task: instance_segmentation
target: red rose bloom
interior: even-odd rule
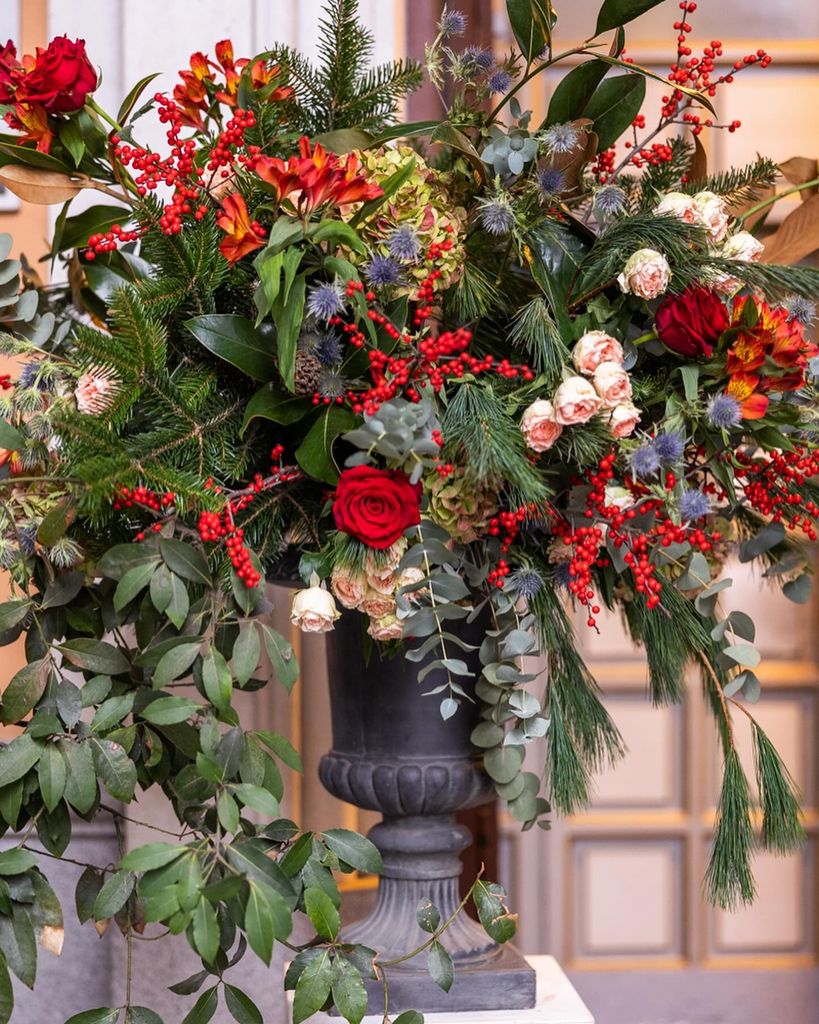
[[[10,39],[4,46],[0,47],[0,103],[5,104],[12,103],[17,79],[22,72],[22,68],[19,63],[15,46]]]
[[[338,529],[356,538],[368,546],[381,550],[387,549],[399,539],[407,528],[420,522],[419,489],[411,485],[406,475],[400,471],[382,470],[367,466],[357,466],[343,471],[338,482],[333,507],[333,515]]]
[[[48,113],[66,113],[76,111],[82,108],[89,93],[97,88],[97,74],[86,54],[84,40],[70,41],[67,36],[54,38],[45,50],[38,48],[33,64],[19,82],[16,97],[17,102],[43,105]]]
[[[683,357],[694,358],[711,355],[716,341],[730,325],[728,310],[717,294],[703,287],[691,287],[678,296],[670,296],[663,301],[657,311],[655,319],[656,328],[661,341],[670,350]]]

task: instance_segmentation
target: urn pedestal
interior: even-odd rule
[[[380,961],[397,960],[430,938],[416,922],[418,901],[428,896],[446,920],[459,905],[458,882],[462,867],[459,854],[471,841],[469,830],[455,821],[455,812],[490,801],[493,791],[469,736],[478,719],[476,704],[463,700],[455,715],[444,722],[439,711],[440,698],[421,695],[444,681],[443,670],[433,670],[420,684],[417,676],[426,663],[382,657],[377,644],[367,645],[360,614],[345,612],[328,638],[328,671],[331,701],[333,747],[320,763],[320,779],[330,793],[359,807],[379,811],[384,817],[368,834],[381,853],[384,864],[374,908],[366,917],[346,927],[341,938],[378,949]],[[494,944],[478,923],[462,911],[440,939],[454,960],[455,982],[447,994],[432,981],[426,968],[426,953],[386,969],[391,1009],[413,1008],[423,1011],[527,1008],[535,1004],[535,973],[513,946]],[[464,639],[478,646],[483,634],[480,624],[453,625],[464,630]],[[383,986],[368,982],[371,1011],[383,1006]],[[477,656],[458,652],[478,669]]]

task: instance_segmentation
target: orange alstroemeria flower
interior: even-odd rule
[[[757,375],[749,373],[739,373],[732,376],[726,388],[726,393],[737,400],[740,404],[742,418],[749,420],[758,419],[764,416],[769,403],[768,398],[757,390],[761,382],[761,378]]]
[[[739,336],[732,345],[727,354],[726,369],[729,375],[740,373],[751,373],[763,366],[766,357],[767,341],[756,333],[747,333]]]
[[[240,194],[234,193],[225,198],[222,203],[221,212],[217,217],[217,226],[226,233],[218,248],[231,265],[235,262],[264,244],[266,232],[256,221],[251,221],[245,202]]]
[[[327,151],[318,143],[313,149],[308,138],[304,137],[299,141],[299,156],[294,156],[285,161],[278,158],[261,157],[256,164],[256,174],[271,187],[279,204],[288,197],[303,217],[324,206],[340,206],[376,198],[383,194],[383,190],[360,173],[358,157],[352,153],[343,158]]]
[[[11,128],[23,135],[17,140],[18,144],[34,143],[37,150],[43,153],[49,153],[54,136],[49,126],[47,111],[42,104],[27,103],[16,103],[14,109],[14,113],[7,114],[5,119]]]

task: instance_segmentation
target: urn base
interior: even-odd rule
[[[445,992],[434,982],[425,970],[391,970],[386,971],[391,1015],[411,1008],[425,1013],[472,1011],[499,1009],[510,1010],[532,1008],[536,1001],[536,973],[516,948],[507,943],[491,961],[472,964],[461,962],[456,965],[453,984],[449,992]],[[384,988],[380,982],[365,981],[369,998],[368,1013],[382,1013],[384,1006]]]

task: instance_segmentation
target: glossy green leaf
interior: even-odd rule
[[[201,585],[210,586],[212,582],[210,571],[207,560],[200,550],[186,542],[164,537],[160,543],[161,554],[168,567],[178,576]]]
[[[189,319],[185,325],[199,342],[210,351],[255,380],[266,381],[273,379],[277,373],[275,357],[268,343],[247,318],[231,314],[210,314]]]
[[[215,985],[201,994],[192,1008],[180,1024],[207,1024],[213,1017],[218,1006],[218,990]]]
[[[368,873],[380,873],[383,868],[383,864],[380,852],[370,840],[360,834],[346,829],[338,828],[328,830],[323,833],[323,839],[329,849],[333,851],[340,860],[357,870]]]
[[[273,918],[270,906],[260,886],[251,882],[250,889],[245,909],[245,928],[249,944],[254,951],[268,966],[271,960],[274,938]]]
[[[245,624],[240,630],[233,647],[231,663],[233,673],[239,685],[244,685],[250,678],[258,667],[261,651],[258,631],[254,624]]]
[[[53,811],[62,799],[65,789],[67,778],[67,770],[65,761],[57,747],[53,744],[46,744],[38,763],[38,780],[43,801],[48,811]]]
[[[187,852],[186,848],[179,845],[166,842],[154,842],[139,847],[127,853],[122,859],[121,866],[124,870],[133,871],[146,871],[155,870],[173,862]]]
[[[594,60],[590,60],[578,65],[562,77],[551,96],[544,127],[570,122],[585,116],[585,109],[595,91],[610,69],[605,63]]]
[[[133,799],[137,778],[136,767],[121,744],[107,739],[91,738],[89,741],[95,768],[98,776],[111,796],[126,803]]]
[[[37,858],[31,851],[22,849],[18,847],[3,851],[0,851],[0,876],[8,876],[21,874],[33,867],[37,866]]]
[[[240,989],[233,985],[226,983],[224,989],[225,1005],[237,1024],[264,1024],[261,1012],[254,1002]]]
[[[274,673],[279,682],[289,691],[294,687],[299,675],[299,666],[294,654],[292,646],[281,634],[267,626],[263,624],[262,631],[264,645]]]
[[[427,965],[429,973],[434,982],[447,993],[450,989],[454,980],[454,970],[451,956],[439,941],[435,940],[428,949]]]
[[[16,599],[0,604],[0,632],[6,632],[23,621],[34,604],[30,600],[24,599]]]
[[[333,445],[338,437],[352,428],[356,422],[356,418],[350,410],[340,406],[330,405],[321,411],[304,437],[295,454],[298,465],[310,476],[325,483],[334,484],[338,481],[339,470],[333,456]]]
[[[101,921],[111,918],[123,908],[134,889],[136,877],[131,871],[120,870],[108,876],[95,900],[93,914],[94,920]]]
[[[154,562],[147,562],[130,569],[123,575],[118,584],[114,596],[114,607],[118,611],[123,608],[140,594],[150,582],[156,569],[160,563],[158,556]]]
[[[176,679],[186,675],[198,656],[201,648],[201,642],[197,638],[192,642],[178,645],[165,652],[160,659],[157,665],[152,678],[152,684],[155,689],[160,689]]]
[[[5,746],[0,747],[0,779],[5,787],[22,777],[38,762],[43,750],[43,745],[34,741],[28,734],[24,733]]]
[[[3,692],[0,708],[0,721],[5,724],[15,723],[29,713],[41,698],[45,689],[50,662],[47,658],[31,662],[23,666],[12,678]]]
[[[331,991],[334,975],[333,965],[330,959],[329,952],[326,950],[309,962],[302,972],[296,985],[293,1004],[293,1024],[300,1024],[321,1009],[326,1002]]]
[[[14,996],[11,979],[6,960],[4,955],[0,954],[0,1024],[7,1024],[11,1019],[14,1007]]]
[[[64,1024],[116,1024],[120,1016],[120,1009],[104,1008],[97,1008],[95,1009],[87,1010],[72,1016]]]
[[[193,715],[203,710],[203,706],[197,701],[190,698],[176,697],[161,697],[147,705],[141,712],[141,717],[152,724],[159,726],[173,725],[186,721]]]
[[[660,4],[664,0],[604,0],[599,12],[595,31],[595,35],[620,27],[635,19],[644,13]]]
[[[243,436],[251,422],[255,419],[260,418],[284,425],[296,422],[304,417],[312,408],[311,403],[303,397],[291,394],[281,389],[274,383],[269,383],[262,386],[252,397],[246,406],[240,433]]]
[[[68,662],[78,668],[101,674],[113,676],[119,674],[128,673],[130,665],[127,659],[119,649],[105,642],[83,637],[79,637],[68,641],[61,645],[60,649]]]
[[[368,995],[360,974],[354,964],[342,954],[337,954],[333,963],[333,972],[332,991],[333,1001],[340,1014],[351,1024],[359,1024],[368,1009]]]
[[[208,899],[201,898],[197,904],[193,914],[192,931],[194,945],[205,963],[209,964],[213,962],[219,950],[219,926],[215,909]]]
[[[25,446],[25,437],[17,430],[4,420],[0,420],[0,448],[5,448],[11,451],[15,451]]]
[[[328,895],[320,889],[313,887],[307,887],[304,893],[305,910],[318,935],[327,940],[334,940],[340,928],[340,920],[338,911]]]
[[[78,813],[85,814],[92,808],[97,798],[98,788],[90,741],[66,740],[59,741],[59,747],[66,764],[66,782],[64,790],[64,798]]]
[[[271,819],[279,817],[280,812],[279,800],[261,786],[243,783],[234,783],[231,787],[232,791],[245,806]]]
[[[598,151],[602,152],[614,144],[629,127],[639,113],[645,99],[646,89],[646,79],[638,75],[627,75],[609,77],[601,83],[587,104],[583,116],[592,119],[594,123],[593,129],[598,138]]]

